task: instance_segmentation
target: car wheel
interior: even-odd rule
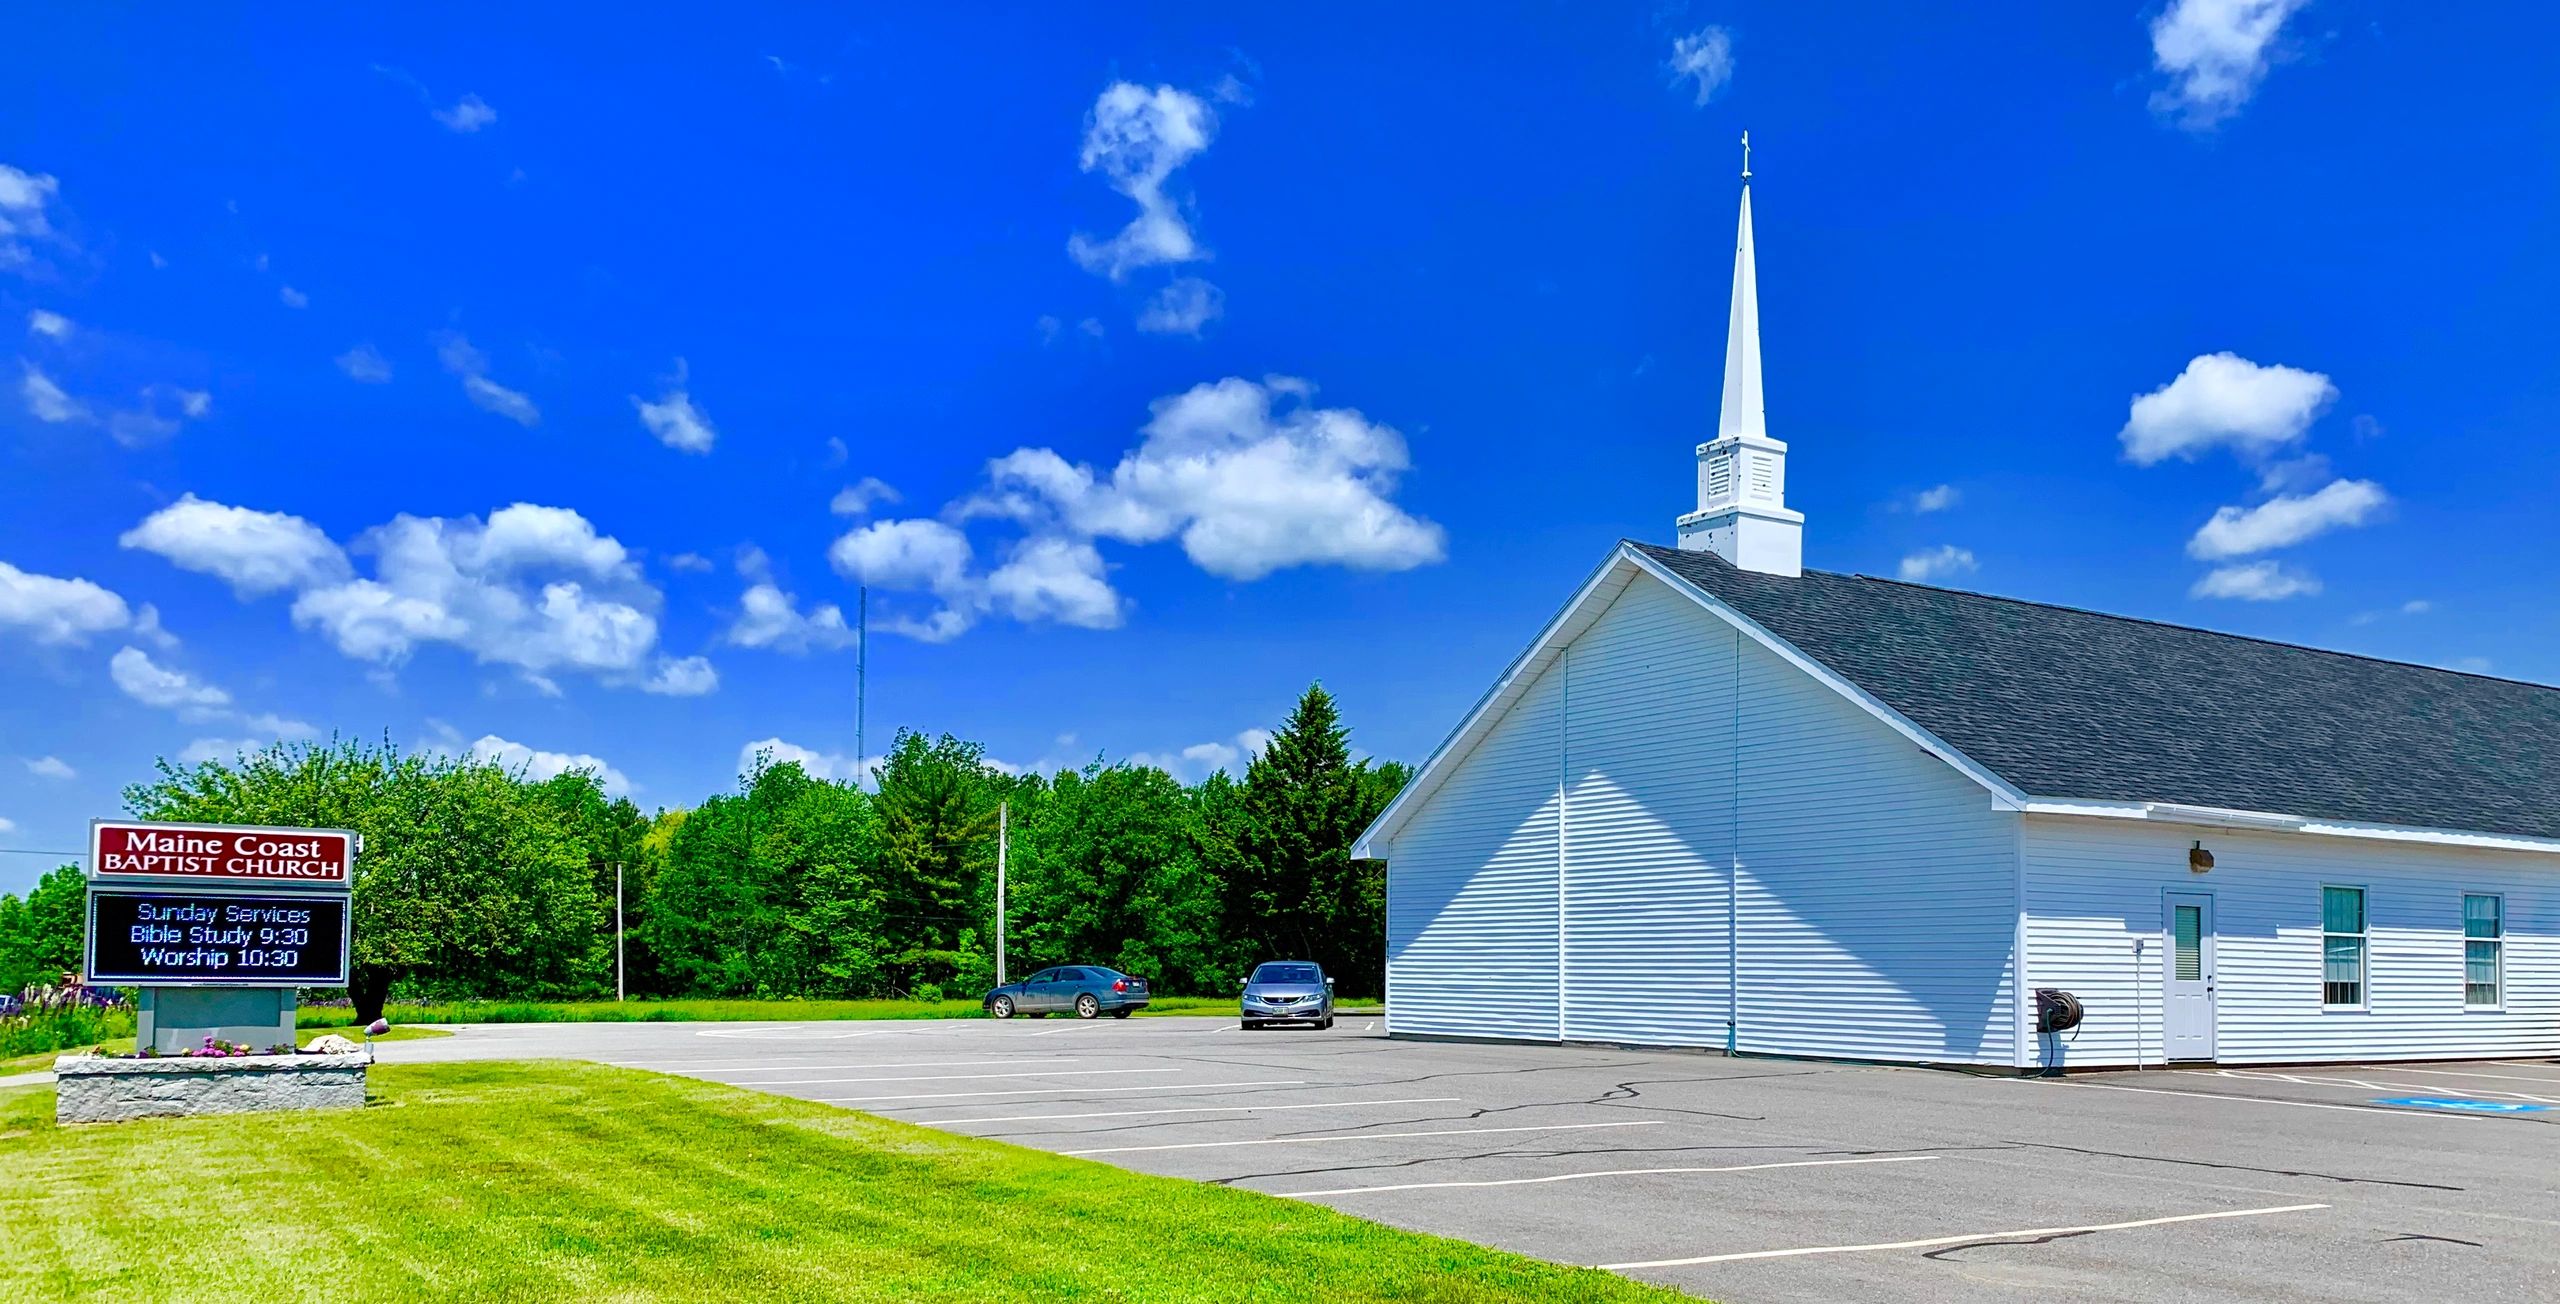
[[[990,1003],[989,1012],[995,1019],[1010,1019],[1015,1013],[1014,1001],[1009,997],[998,996]]]
[[[1332,1016],[1328,1015],[1321,1020],[1318,1026],[1322,1030],[1330,1030],[1334,1024],[1334,1020]]]
[[[1116,1019],[1128,1019],[1134,1011],[1124,1008],[1112,1011],[1112,1016]]]
[[[1100,1010],[1098,999],[1089,992],[1078,996],[1075,1005],[1075,1010],[1078,1018],[1089,1020],[1098,1017]]]
[[[1264,1026],[1262,1023],[1248,1019],[1240,1021],[1242,1029],[1247,1031],[1258,1030]]]

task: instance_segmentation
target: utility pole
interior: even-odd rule
[[[861,787],[866,764],[865,735],[865,702],[867,691],[867,585],[858,586],[857,614],[857,687],[856,722],[857,744],[855,756],[857,787]]]
[[[1000,803],[999,816],[999,847],[996,889],[995,951],[996,986],[1003,986],[1006,981],[1005,946],[1005,905],[1008,838],[1008,803]]]
[[[616,998],[618,1003],[625,1000],[624,936],[625,923],[624,912],[624,885],[623,862],[616,861]]]

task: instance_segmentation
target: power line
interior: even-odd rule
[[[66,857],[77,859],[85,859],[89,853],[82,852],[13,848],[0,848],[0,854],[9,854]]]

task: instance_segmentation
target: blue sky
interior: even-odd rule
[[[538,5],[266,18],[206,10],[19,14],[0,107],[0,848],[72,849],[155,757],[334,731],[552,766],[594,757],[644,806],[688,803],[730,784],[743,747],[772,738],[850,771],[855,585],[871,583],[870,750],[902,725],[963,734],[1019,766],[1147,755],[1193,776],[1240,753],[1318,676],[1340,697],[1364,750],[1419,761],[1618,536],[1669,541],[1715,417],[1742,129],[1751,130],[1770,431],[1788,442],[1808,561],[2543,681],[2560,679],[2551,487],[2559,482],[2560,175],[2546,8],[2185,0],[2154,6],[1565,5],[1219,15],[1162,6],[1007,15],[630,10],[604,23]],[[24,886],[50,859],[0,854],[0,890]]]

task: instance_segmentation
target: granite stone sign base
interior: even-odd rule
[[[367,1062],[362,1056],[305,1054],[201,1058],[122,1058],[70,1054],[55,1061],[58,1124],[114,1122],[141,1118],[295,1110],[356,1109],[365,1104]]]

